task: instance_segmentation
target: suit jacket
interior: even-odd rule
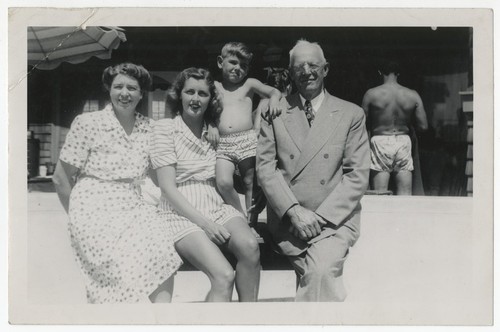
[[[364,112],[359,106],[335,97],[326,92],[325,98],[310,128],[308,123],[298,94],[291,95],[281,100],[282,114],[270,122],[262,121],[257,153],[257,178],[268,200],[268,228],[281,252],[287,255],[297,255],[307,249],[308,243],[296,237],[289,232],[290,222],[286,214],[287,210],[297,204],[314,211],[328,222],[321,234],[308,242],[314,242],[333,234],[343,227],[359,235],[360,220],[359,216],[361,208],[360,200],[368,187],[370,160],[369,142],[366,129]]]

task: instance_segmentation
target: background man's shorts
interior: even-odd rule
[[[371,169],[376,171],[383,172],[413,171],[413,162],[411,152],[411,138],[407,135],[377,135],[371,137]]]
[[[221,135],[219,141],[217,148],[217,158],[225,159],[237,164],[246,159],[250,157],[256,157],[257,137],[257,133],[253,130],[249,130],[241,132],[225,135]]]

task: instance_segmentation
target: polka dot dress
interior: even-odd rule
[[[182,263],[173,246],[171,226],[159,217],[158,210],[153,206],[145,203],[141,196],[138,183],[119,179],[141,179],[146,176],[149,166],[149,151],[151,143],[151,129],[150,120],[137,113],[135,125],[130,136],[126,134],[116,117],[110,105],[105,110],[80,115],[74,120],[60,156],[61,160],[79,168],[81,173],[77,182],[70,195],[69,218],[69,228],[71,243],[86,280],[87,300],[91,303],[107,303],[148,301],[148,296],[162,283],[175,273]]]

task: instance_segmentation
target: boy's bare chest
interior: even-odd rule
[[[228,91],[226,90],[221,93],[223,101],[226,103],[230,102],[235,103],[242,103],[251,102],[251,97],[249,91],[238,91],[240,90],[232,91]]]

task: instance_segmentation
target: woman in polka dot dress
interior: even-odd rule
[[[110,96],[111,104],[101,111],[82,114],[76,117],[67,136],[53,178],[61,203],[69,215],[69,228],[71,243],[86,280],[87,299],[90,303],[142,302],[170,302],[173,288],[173,275],[182,263],[173,246],[171,227],[159,215],[157,208],[144,202],[140,192],[140,182],[147,176],[150,169],[150,151],[152,132],[150,120],[136,112],[136,107],[151,84],[151,76],[142,66],[126,63],[106,68],[101,79]]]
[[[206,120],[213,120],[218,107],[214,83],[208,71],[203,69],[189,68],[180,73],[168,93],[168,100],[173,112],[176,116],[172,119],[163,119],[156,122],[153,129],[154,135],[152,157],[153,167],[157,169],[158,180],[162,193],[160,205],[164,212],[164,218],[173,227],[175,247],[179,254],[207,275],[211,283],[211,289],[207,296],[206,301],[230,301],[235,283],[240,301],[257,301],[260,273],[260,257],[258,243],[243,215],[230,205],[225,204],[215,187],[215,174],[216,152],[206,138]],[[236,274],[220,249],[232,252],[237,259]]]

